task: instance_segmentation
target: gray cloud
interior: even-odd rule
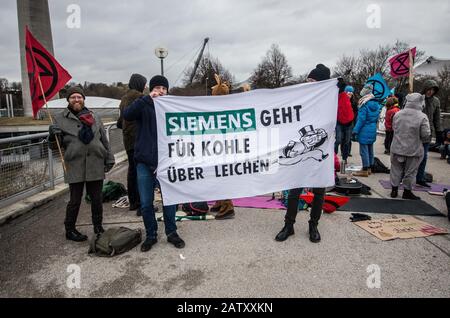
[[[148,77],[159,72],[159,61],[154,55],[154,48],[161,44],[168,47],[169,55],[165,61],[166,69],[186,55],[185,59],[172,67],[166,74],[173,84],[205,37],[211,37],[209,49],[211,55],[218,57],[224,66],[232,72],[238,81],[247,79],[272,43],[277,43],[285,54],[296,75],[304,73],[320,62],[332,66],[342,54],[356,54],[361,48],[373,48],[381,44],[394,43],[397,39],[408,42],[431,55],[448,58],[450,54],[450,34],[447,22],[450,10],[448,1],[360,1],[344,0],[338,1],[250,0],[208,1],[204,0],[128,1],[49,0],[55,55],[77,82],[127,82],[131,73],[139,72]],[[2,1],[0,15],[0,47],[2,54],[0,77],[6,77],[11,80],[20,80],[20,67],[16,4],[14,0]],[[371,2],[381,6],[381,29],[368,29],[365,22],[370,14],[365,11]],[[81,6],[81,29],[67,29],[66,22],[68,17],[67,6],[73,3]]]

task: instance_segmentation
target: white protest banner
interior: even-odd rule
[[[300,187],[325,187],[334,185],[334,146],[338,96],[337,79],[273,89],[261,89],[244,93],[221,96],[205,96],[195,97],[165,96],[154,99],[158,128],[158,166],[157,173],[165,205],[191,202],[248,197]]]

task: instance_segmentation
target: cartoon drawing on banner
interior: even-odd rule
[[[299,132],[300,136],[298,141],[291,140],[281,151],[282,153],[279,157],[279,164],[286,166],[294,165],[307,160],[312,159],[320,162],[328,158],[329,154],[324,154],[323,150],[319,148],[323,145],[328,138],[326,131],[322,128],[314,129],[312,125],[307,125],[300,129]]]

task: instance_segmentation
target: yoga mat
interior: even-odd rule
[[[427,192],[429,191],[436,192],[440,192],[442,193],[444,188],[445,188],[450,190],[450,185],[437,184],[433,183],[427,183],[432,187],[430,188],[419,186],[414,184],[413,187],[413,191]],[[389,180],[379,180],[379,182],[383,187],[385,189],[391,189],[391,184]],[[403,190],[403,185],[400,185],[398,189]]]
[[[338,209],[338,211],[355,212],[380,213],[391,214],[411,215],[434,216],[444,216],[441,212],[422,200],[409,200],[387,199],[365,198],[358,198],[351,198],[348,203]]]
[[[232,199],[234,207],[238,207],[254,208],[265,209],[286,209],[278,199],[276,198],[272,201],[270,196],[255,196],[257,197],[242,198],[236,199]],[[213,202],[207,202],[210,204],[214,204],[214,200]]]

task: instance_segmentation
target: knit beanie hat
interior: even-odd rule
[[[159,75],[155,75],[157,76],[152,77],[149,83],[149,86],[150,92],[157,86],[162,86],[167,88],[168,91],[169,89],[169,84],[167,78],[164,78],[166,77]]]
[[[70,87],[67,91],[67,95],[66,98],[68,102],[69,100],[69,98],[72,94],[77,93],[83,96],[83,100],[84,99],[86,98],[84,92],[82,88],[78,86],[72,86],[74,87]]]
[[[138,91],[142,93],[144,91],[147,80],[143,75],[139,74],[132,74],[130,78],[129,83],[128,85],[130,89],[133,89]]]
[[[352,86],[348,85],[349,86],[346,86],[344,91],[348,93],[354,93],[354,88]]]
[[[330,79],[330,77],[331,73],[329,68],[322,64],[318,64],[315,69],[314,69],[309,73],[308,77],[317,81],[321,81]]]

